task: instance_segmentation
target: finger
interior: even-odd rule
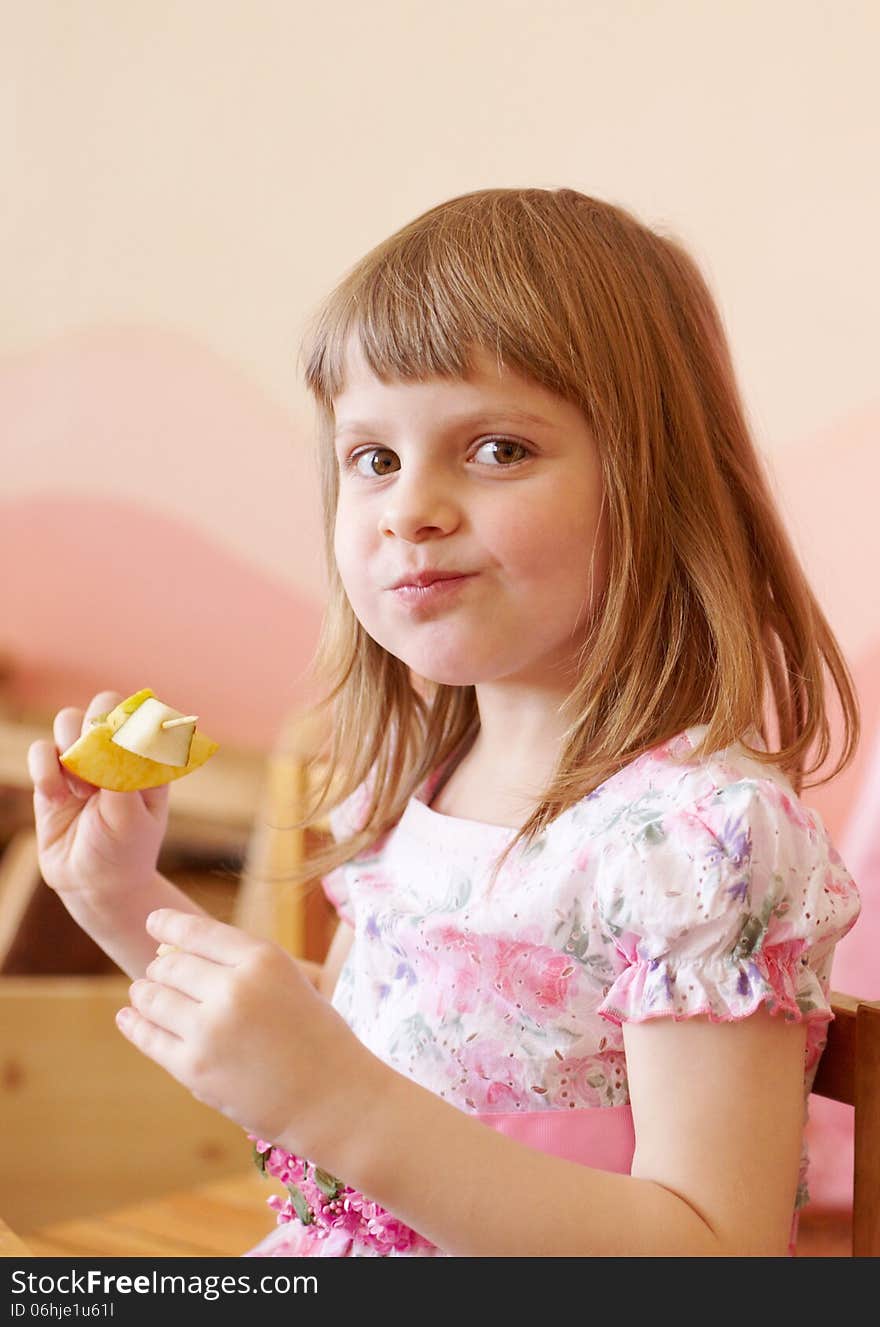
[[[84,726],[83,713],[78,707],[65,707],[56,714],[53,723],[53,734],[56,750],[56,762],[59,777],[66,786],[68,797],[71,793],[81,800],[85,800],[96,791],[93,785],[66,770],[57,758],[67,750],[80,736]]]
[[[132,1007],[152,1024],[168,1032],[181,1041],[193,1032],[199,1008],[198,1003],[179,991],[147,979],[138,979],[132,983],[129,989],[129,1000]]]
[[[53,720],[53,734],[59,753],[66,751],[81,735],[83,727],[83,712],[79,707],[68,706],[58,711]]]
[[[74,790],[71,786],[72,778],[61,765],[54,741],[38,740],[30,745],[27,754],[28,772],[34,786],[33,801],[38,850],[42,852],[60,839],[81,812],[84,802],[95,790],[88,785],[86,794]]]
[[[190,953],[176,950],[156,956],[145,969],[145,976],[148,980],[177,991],[200,1003],[216,995],[227,983],[228,965]]]
[[[63,768],[60,764],[54,742],[47,740],[39,740],[31,743],[27,753],[27,770],[33,784],[36,796],[55,803],[62,803],[71,798],[71,790]]]
[[[108,690],[98,693],[90,700],[83,717],[80,735],[86,732],[92,726],[92,721],[99,716],[107,714],[119,704],[124,698],[120,693]]]
[[[158,941],[163,941],[191,954],[198,955],[225,965],[234,965],[244,960],[260,943],[237,928],[210,917],[164,908],[150,913],[146,919],[146,931]]]
[[[184,1047],[184,1042],[178,1037],[153,1023],[132,1006],[126,1006],[117,1012],[115,1019],[117,1026],[126,1038],[139,1050],[180,1081],[183,1081],[178,1067],[181,1051]]]

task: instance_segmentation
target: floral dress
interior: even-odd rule
[[[853,926],[861,909],[857,889],[817,813],[802,804],[783,772],[749,757],[739,742],[700,761],[687,759],[707,730],[697,725],[640,756],[560,815],[528,849],[513,853],[490,891],[490,868],[516,831],[434,812],[429,804],[447,766],[439,768],[411,798],[399,822],[365,853],[326,876],[325,893],[356,934],[331,1002],[373,1054],[465,1112],[528,1112],[625,1106],[629,1101],[622,1023],[706,1015],[713,1021],[742,1020],[763,1005],[788,1020],[805,1022],[804,1111],[832,1013],[828,997],[834,946]],[[436,1256],[443,1252],[354,1191],[324,1193],[322,1220],[303,1225],[302,1188],[297,1202],[271,1197],[280,1226],[246,1256]],[[269,1172],[287,1181],[314,1180],[306,1163],[256,1140]],[[330,815],[337,838],[360,823],[369,796],[366,783]],[[808,1202],[806,1141],[793,1217]]]

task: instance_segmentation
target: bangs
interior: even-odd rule
[[[316,400],[329,409],[345,387],[346,347],[355,335],[367,367],[380,381],[468,377],[473,369],[473,353],[479,349],[494,355],[500,370],[507,365],[563,395],[571,395],[573,384],[562,379],[559,368],[572,353],[563,310],[566,303],[546,226],[512,199],[498,200],[489,217],[477,206],[450,207],[429,212],[367,255],[341,282],[326,301],[305,341],[303,378]]]

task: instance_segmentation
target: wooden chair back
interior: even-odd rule
[[[289,882],[290,869],[301,862],[317,840],[331,837],[327,819],[303,831],[289,828],[305,813],[310,763],[319,748],[323,730],[310,716],[291,715],[281,729],[278,742],[267,760],[261,800],[250,834],[234,910],[233,923],[254,936],[275,940],[296,957],[323,963],[338,919],[317,879],[294,887]]]
[[[852,1254],[857,1257],[880,1256],[880,1002],[869,1002],[841,992],[831,992],[831,1002],[835,1017],[829,1025],[827,1043],[820,1059],[812,1089],[812,1093],[852,1106],[854,1110],[854,1153]]]

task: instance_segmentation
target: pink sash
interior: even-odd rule
[[[614,1107],[521,1112],[477,1113],[476,1118],[503,1134],[533,1149],[590,1167],[629,1175],[635,1148],[635,1136],[630,1105]]]

